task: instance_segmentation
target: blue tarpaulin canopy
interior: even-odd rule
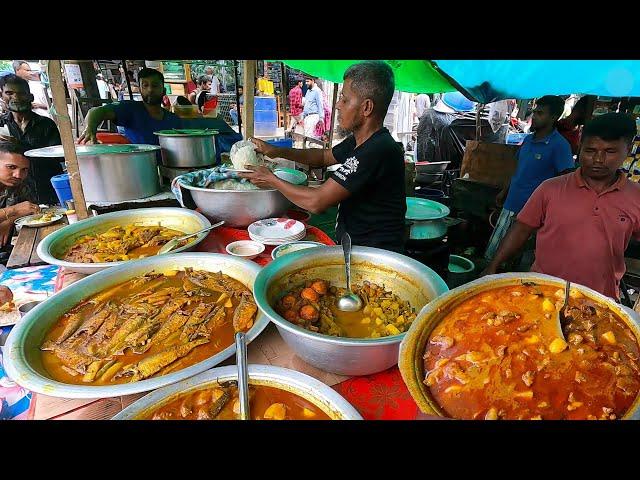
[[[574,93],[616,97],[640,97],[640,61],[636,60],[434,60],[437,67],[462,88],[475,100],[484,104],[507,98],[524,99],[535,98],[545,95],[566,95]]]

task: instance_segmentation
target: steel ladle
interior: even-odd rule
[[[345,261],[347,292],[337,300],[336,305],[339,310],[349,312],[359,311],[363,305],[362,299],[356,294],[351,291],[351,274],[350,270],[351,256],[351,239],[349,234],[345,232],[341,240]]]

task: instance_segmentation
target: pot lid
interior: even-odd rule
[[[450,211],[448,207],[440,203],[427,199],[412,197],[407,197],[406,199],[407,209],[405,218],[409,220],[431,220],[443,218],[449,215]]]
[[[158,131],[154,132],[155,135],[162,136],[209,136],[218,134],[219,130],[206,128],[204,129],[170,129]]]
[[[160,146],[143,144],[96,144],[94,145],[75,145],[76,155],[81,156],[88,155],[111,154],[118,154],[141,153],[160,150]],[[64,153],[62,145],[53,146],[29,150],[25,152],[25,156],[31,157],[52,158],[64,157]]]

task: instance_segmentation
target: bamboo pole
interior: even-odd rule
[[[243,120],[244,128],[244,138],[247,139],[254,136],[254,100],[256,80],[255,78],[256,74],[257,60],[244,60],[244,69],[243,73],[244,79],[244,116]]]
[[[88,217],[85,199],[82,187],[71,123],[68,113],[62,74],[62,64],[61,60],[49,60],[47,70],[50,82],[54,106],[54,116],[59,129],[73,197],[77,215],[79,219],[84,219]]]
[[[333,139],[335,127],[336,111],[336,106],[337,100],[339,83],[333,83],[332,105],[331,110],[331,120],[329,140],[329,149],[332,149],[333,143]]]

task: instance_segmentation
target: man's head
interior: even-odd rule
[[[138,80],[140,92],[144,103],[151,105],[161,105],[163,97],[166,93],[166,90],[164,86],[164,75],[156,69],[146,68],[141,69],[138,75]]]
[[[24,60],[13,60],[12,64],[15,74],[24,80],[29,81],[34,79],[34,75],[30,66],[29,63]]]
[[[34,97],[30,92],[29,86],[28,82],[17,75],[11,74],[2,77],[0,84],[0,92],[3,100],[10,111],[21,113],[30,112],[32,108],[32,104]]]
[[[342,128],[348,131],[353,131],[362,125],[365,121],[370,120],[382,122],[386,114],[394,92],[395,86],[394,74],[390,66],[383,61],[367,61],[355,64],[348,68],[343,77],[344,82],[341,94],[336,106],[338,113],[338,120]]]
[[[306,76],[305,82],[308,88],[311,89],[312,89],[316,82],[316,79],[313,77],[308,76],[307,78]]]
[[[303,79],[298,79],[296,82],[296,86],[300,88],[302,88],[304,82]]]
[[[243,86],[238,86],[237,89],[239,95],[243,95]]]
[[[198,85],[202,90],[206,91],[210,91],[211,89],[212,81],[210,76],[208,75],[201,75],[198,79]]]
[[[9,187],[17,187],[25,180],[28,174],[30,164],[29,160],[24,154],[24,148],[18,144],[7,142],[0,142],[0,184]]]
[[[214,72],[212,67],[208,66],[205,70],[205,74],[209,76],[210,77],[212,76]]]
[[[583,127],[579,155],[582,174],[586,177],[596,180],[602,180],[615,177],[617,171],[630,153],[633,140],[636,134],[636,126],[634,121],[630,116],[620,113],[609,113],[593,118]]]
[[[552,95],[547,95],[537,99],[532,118],[531,130],[535,131],[548,129],[553,127],[564,111],[564,101],[561,97]]]

